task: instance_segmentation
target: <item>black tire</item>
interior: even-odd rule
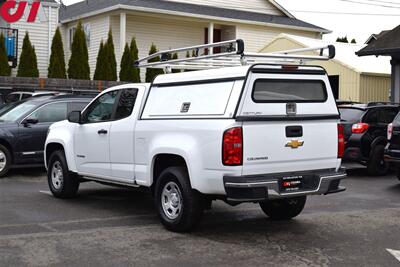
[[[0,159],[1,162],[5,162],[4,168],[0,171],[0,177],[4,177],[8,172],[12,164],[12,159],[10,151],[4,146],[0,144],[0,152],[4,154],[4,160],[2,159]]]
[[[396,169],[396,175],[399,181],[400,179],[400,166],[397,166]]]
[[[290,198],[288,199],[274,200],[266,202],[261,202],[260,205],[261,208],[267,216],[274,220],[289,220],[299,215],[303,210],[305,206],[307,197],[305,195],[300,197]]]
[[[390,164],[386,161],[384,159],[384,152],[385,146],[383,145],[376,145],[372,150],[370,154],[370,158],[367,165],[368,174],[372,176],[382,176],[387,174],[390,169]]]
[[[49,160],[48,165],[48,169],[47,173],[48,179],[48,183],[51,193],[57,198],[65,199],[72,198],[76,196],[79,189],[80,181],[79,183],[79,178],[75,175],[69,172],[65,157],[64,151],[59,150],[52,153]],[[53,181],[53,175],[57,174],[56,173],[58,169],[62,175],[57,177]]]
[[[162,172],[157,179],[155,186],[155,192],[154,199],[159,218],[166,229],[175,232],[186,232],[191,230],[200,220],[203,214],[204,206],[203,196],[198,192],[192,189],[186,168],[182,167],[169,167]],[[163,194],[163,192],[171,192],[172,195],[175,194],[175,200],[179,199],[179,201],[168,201],[167,193]],[[171,204],[169,207],[163,208],[163,202],[167,202]],[[177,210],[175,215],[173,213],[172,206]],[[178,216],[175,218],[172,216]]]

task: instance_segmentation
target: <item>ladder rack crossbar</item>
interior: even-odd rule
[[[169,71],[173,69],[207,69],[240,66],[252,64],[263,63],[269,64],[273,63],[292,64],[303,64],[307,61],[325,60],[329,60],[335,57],[335,47],[331,45],[309,48],[305,48],[281,51],[269,53],[250,53],[244,52],[244,43],[242,39],[233,40],[214,43],[160,51],[146,57],[140,59],[135,62],[135,67],[140,68],[165,68]],[[172,59],[172,53],[192,52],[192,56],[176,59]],[[221,53],[213,54],[212,51],[216,48],[220,48]],[[299,53],[313,52],[306,54],[299,54]]]

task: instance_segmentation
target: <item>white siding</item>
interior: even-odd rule
[[[132,37],[135,37],[137,42],[139,53],[139,57],[143,57],[147,56],[151,45],[153,43],[157,46],[158,50],[164,50],[172,48],[196,45],[197,44],[204,44],[204,29],[209,25],[206,23],[201,23],[197,22],[168,19],[140,16],[127,15],[127,26],[126,41],[130,43]],[[119,16],[111,18],[118,66],[120,65],[121,54],[119,42],[120,41],[119,32]],[[143,68],[141,72],[142,81],[144,81],[145,70]],[[179,55],[179,57],[183,57],[186,55]]]
[[[50,56],[49,41],[50,43],[50,45],[56,29],[58,24],[58,7],[51,7],[47,6],[42,3],[43,8],[49,21],[42,21],[38,19],[33,23],[27,23],[25,16],[19,21],[10,25],[11,28],[15,28],[19,30],[18,55],[18,63],[22,49],[23,40],[26,32],[29,32],[30,41],[35,48],[38,62],[38,66],[39,72],[40,77],[47,77],[48,69],[48,64]],[[15,76],[17,72],[17,68],[14,68],[12,74]],[[51,17],[49,17],[49,8],[51,8]],[[50,37],[50,42],[49,39],[49,35]],[[50,36],[49,34],[50,29]]]
[[[82,24],[90,24],[90,46],[88,47],[89,59],[89,63],[91,75],[92,79],[94,74],[98,52],[100,45],[101,40],[106,41],[110,25],[109,21],[109,17],[106,13],[105,15],[101,15],[88,18],[82,20]],[[69,30],[77,25],[77,22],[71,22],[63,25],[64,37],[64,47],[66,55],[66,63],[68,68],[69,59],[71,52],[70,45]],[[114,35],[114,42],[116,38]]]
[[[187,3],[213,6],[223,8],[235,9],[249,11],[269,14],[278,15],[282,15],[284,14],[267,0],[245,0],[247,1],[239,0],[233,0],[229,1],[223,0],[210,0],[206,1],[202,0],[169,0],[171,1]]]
[[[251,52],[258,52],[263,48],[281,33],[288,33],[301,36],[313,38],[321,38],[319,33],[288,29],[282,28],[278,28],[265,26],[261,26],[245,24],[238,24],[236,30],[237,38],[243,39],[245,43],[245,47],[246,51]]]

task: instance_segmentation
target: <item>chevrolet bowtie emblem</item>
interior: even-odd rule
[[[293,149],[296,149],[303,146],[304,145],[304,141],[294,140],[292,140],[286,143],[286,147],[289,147]]]

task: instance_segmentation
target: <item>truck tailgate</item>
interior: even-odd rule
[[[247,175],[269,173],[288,172],[305,170],[337,168],[337,151],[338,147],[337,138],[337,125],[335,121],[325,121],[302,121],[294,122],[290,121],[274,122],[243,122],[243,142],[244,146],[243,169],[243,175]],[[296,134],[297,131],[301,131],[302,133]],[[294,134],[290,134],[291,128]],[[289,136],[298,136],[296,137],[287,137]]]

